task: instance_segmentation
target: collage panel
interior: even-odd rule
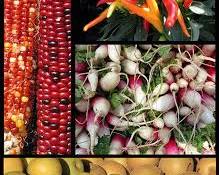
[[[71,0],[56,0],[52,1],[48,0],[4,0],[4,83],[4,155],[49,155],[53,154],[57,155],[71,155],[71,59]]]
[[[43,174],[52,175],[165,175],[216,175],[216,158],[200,158],[196,157],[178,158],[119,158],[115,158],[110,158],[4,158],[4,175],[39,175]]]
[[[162,44],[158,45],[152,44],[115,44],[85,45],[81,44],[75,46],[75,71],[76,75],[75,88],[75,108],[76,112],[75,121],[75,151],[76,155],[96,155],[100,156],[113,155],[127,156],[134,155],[215,155],[216,147],[216,128],[215,113],[216,109],[215,96],[215,68],[216,46],[213,44],[202,44],[197,45],[193,44]]]
[[[94,1],[84,0],[80,0],[77,4],[77,11],[80,15],[80,21],[75,24],[75,26],[79,35],[76,36],[76,41],[83,42],[85,41],[89,43],[96,40],[101,41],[130,41],[134,42],[143,41],[147,41],[151,42],[158,41],[174,41],[178,42],[185,41],[215,41],[216,32],[215,23],[216,16],[215,13],[216,9],[215,4],[215,0],[195,0],[197,1],[189,0],[98,0]]]

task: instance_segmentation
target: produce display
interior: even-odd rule
[[[216,51],[215,45],[111,45],[76,45],[75,62],[76,79],[75,102],[76,115],[75,118],[75,141],[76,139],[75,151],[77,155],[106,155],[110,154],[117,155],[126,154],[130,155],[149,154],[215,154],[215,145],[216,141],[215,134],[215,61]]]
[[[48,0],[4,0],[5,5],[4,16],[4,109],[4,153],[7,154],[38,154],[70,154],[71,152],[71,93],[71,0],[56,0],[52,1]]]
[[[148,41],[146,40],[155,41],[190,41],[205,40],[203,41],[215,40],[215,0],[208,1],[206,0],[199,0],[195,1],[191,0],[98,0],[95,2],[90,2],[86,0],[80,0],[80,5],[82,17],[86,19],[87,24],[83,24],[83,31],[86,32],[96,27],[100,33],[98,40],[122,41],[120,40],[130,41]],[[90,19],[86,14],[90,13],[93,14],[94,19]],[[104,23],[103,26],[99,24]],[[207,21],[208,25],[205,25]],[[92,33],[96,35],[95,32]]]
[[[216,159],[214,158],[174,158],[114,158],[58,158],[18,158],[4,158],[4,175],[39,175],[43,174],[52,175],[165,175],[216,175]]]

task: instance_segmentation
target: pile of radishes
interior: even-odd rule
[[[204,45],[202,46],[190,45],[85,45],[76,45],[75,72],[76,70],[76,99],[75,134],[76,144],[75,146],[76,154],[95,154],[94,147],[99,144],[100,137],[106,136],[110,138],[110,142],[108,154],[215,154],[215,140],[206,138],[201,151],[196,148],[191,142],[196,138],[197,131],[215,122],[215,58],[216,50],[215,45]],[[192,133],[190,138],[186,139],[183,132],[180,129],[181,124],[185,124],[192,128]],[[177,132],[183,141],[179,141],[173,134]]]

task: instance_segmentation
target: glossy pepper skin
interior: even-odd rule
[[[189,8],[191,5],[193,1],[194,0],[184,0],[183,5],[183,6],[185,9],[189,9]]]
[[[39,36],[38,59],[37,86],[38,84],[37,95],[37,134],[38,136],[36,153],[40,155],[50,154],[67,155],[71,154],[71,81],[71,0],[40,0],[39,25]]]
[[[177,15],[178,11],[179,8],[177,3],[176,0],[162,0],[163,3],[167,11],[168,16],[167,17],[166,21],[165,22],[165,27],[169,29],[173,27],[177,19]]]

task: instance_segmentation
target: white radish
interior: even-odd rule
[[[88,135],[84,130],[83,132],[79,134],[76,138],[76,142],[79,147],[89,150],[90,148],[90,139]]]
[[[106,65],[106,67],[110,68],[112,72],[117,72],[118,74],[121,70],[121,68],[120,64],[113,62],[108,62]]]
[[[139,123],[145,121],[145,117],[146,117],[145,113],[142,113],[136,116],[131,116],[130,119],[134,122]]]
[[[140,151],[137,147],[137,146],[134,141],[130,141],[130,143],[128,138],[126,142],[126,147],[128,155],[139,155],[140,153]]]
[[[113,62],[120,63],[121,58],[122,60],[121,53],[121,45],[108,45],[108,53],[109,57]]]
[[[195,68],[197,67],[191,64],[187,65],[183,68],[182,74],[184,79],[189,80],[193,80],[196,76],[198,72],[197,68]]]
[[[127,59],[126,59],[122,61],[123,71],[129,75],[135,75],[139,73],[140,72],[139,69],[139,64]]]
[[[178,83],[179,88],[187,88],[188,84],[188,81],[184,80],[186,79],[181,78],[177,80],[177,85]]]
[[[96,60],[102,60],[106,58],[107,58],[108,54],[108,52],[107,45],[100,45],[95,51],[95,56]]]
[[[122,150],[122,149],[125,145],[125,141],[126,141],[125,137],[121,136],[123,135],[115,134],[112,138],[111,145],[110,143],[110,148],[109,155],[116,155],[114,154],[118,155],[123,153]]]
[[[148,50],[152,48],[152,45],[150,44],[139,44],[138,46],[143,49],[146,50]]]
[[[151,105],[152,109],[153,109],[160,112],[165,112],[173,108],[174,106],[175,108],[175,104],[174,99],[172,95],[173,94],[168,94],[170,93],[166,94],[162,96],[161,96],[153,102],[152,107]]]
[[[196,125],[199,121],[200,120],[199,115],[198,117],[196,113],[194,114],[190,114],[186,119],[187,123],[193,126],[194,125]]]
[[[202,83],[197,82],[196,80],[191,80],[193,81],[190,81],[189,85],[190,89],[198,91],[202,91],[202,90],[204,86],[204,84]]]
[[[197,125],[198,130],[199,129],[204,128],[208,125],[202,122],[200,120]]]
[[[191,109],[190,108],[186,106],[183,106],[179,108],[179,115],[184,116],[186,116],[190,114],[191,113]]]
[[[201,96],[197,91],[191,90],[187,90],[185,94],[184,93],[183,101],[186,105],[192,108],[195,108],[200,106],[201,102]]]
[[[93,110],[95,112],[96,116],[98,116],[105,117],[109,112],[111,107],[109,101],[104,97],[95,97],[92,102]]]
[[[201,107],[200,120],[201,121],[206,124],[210,124],[215,122],[215,119],[212,111],[209,110],[206,106],[202,105]]]
[[[94,145],[95,147],[95,142],[97,138],[97,133],[99,129],[100,125],[101,124],[99,124],[101,120],[100,120],[99,116],[98,118],[96,117],[94,112],[91,109],[89,112],[88,110],[87,124],[86,128],[89,133],[90,137],[90,150],[92,154],[94,154],[93,151]]]
[[[199,83],[203,83],[207,80],[208,74],[207,76],[207,71],[205,69],[201,68],[199,69],[201,70],[199,70],[195,80]]]
[[[163,146],[160,147],[156,150],[154,154],[157,155],[161,155],[165,154]]]
[[[153,133],[154,135],[154,129],[151,127],[145,126],[143,126],[139,128],[138,131],[139,136],[144,139],[148,141],[150,141],[154,140]]]
[[[75,104],[75,108],[80,112],[86,112],[89,107],[88,104],[89,106],[89,104],[87,100],[81,99],[80,101]]]
[[[148,155],[154,155],[155,154],[154,149],[150,148],[143,154]]]
[[[119,104],[121,105],[119,105],[114,109],[110,111],[113,115],[118,116],[123,116],[125,112],[123,105]]]
[[[155,118],[153,122],[153,126],[157,128],[161,128],[160,129],[164,127],[164,120],[161,118]]]
[[[164,78],[165,78],[165,82],[168,84],[172,84],[174,82],[174,78],[172,73],[170,72],[168,67],[166,67],[162,69],[162,73]]]
[[[215,91],[216,88],[215,83],[216,82],[209,81],[205,82],[203,90],[204,88],[204,90],[208,95],[215,96],[216,89]]]
[[[107,123],[101,123],[97,134],[100,138],[104,136],[109,136],[110,134],[110,129]]]
[[[98,82],[98,73],[96,69],[90,69],[88,75],[88,80],[90,84],[91,88],[92,91],[95,92],[97,88]]]
[[[175,64],[170,66],[169,69],[173,74],[174,74],[178,73],[181,69],[182,65],[182,63],[181,59],[175,59],[173,60],[177,62]]]
[[[194,54],[192,57],[192,59],[193,63],[197,65],[199,67],[202,65],[205,59],[205,56],[201,54],[200,55]]]
[[[177,127],[177,116],[175,112],[173,111],[169,111],[163,115],[164,124],[168,127],[175,127],[173,128]]]
[[[89,154],[89,150],[88,150],[84,148],[76,148],[75,150],[75,154],[78,155],[88,155]]]
[[[132,46],[124,48],[124,56],[128,59],[133,61],[137,61],[141,59],[142,56],[141,53],[137,47]]]
[[[168,127],[163,127],[165,128],[160,128],[162,129],[158,130],[158,137],[162,142],[163,143],[165,144],[168,143],[171,135],[170,129],[166,128]]]
[[[86,82],[84,85],[84,91],[85,91],[83,95],[83,97],[86,101],[87,100],[95,96],[95,92],[93,91],[92,91],[90,83]]]
[[[176,93],[179,91],[179,87],[177,83],[172,83],[170,86],[170,91]]]
[[[118,85],[120,81],[120,75],[118,73],[114,72],[109,72],[103,76],[100,80],[100,85],[102,90],[107,91],[109,91],[115,89]]]
[[[214,98],[206,94],[203,94],[202,97],[202,104],[206,106],[207,108],[213,112],[216,110],[216,103]]]
[[[203,53],[207,56],[212,56],[212,55],[216,49],[216,45],[214,44],[205,44],[207,45],[203,45],[202,50]]]
[[[166,93],[167,93],[167,92],[169,89],[169,85],[166,83],[160,83],[162,84],[158,84],[154,89],[151,95],[153,96],[162,95]]]

